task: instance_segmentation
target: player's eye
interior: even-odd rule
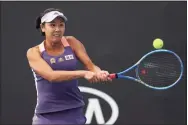
[[[55,27],[55,24],[51,23],[50,25],[51,27]]]
[[[62,23],[61,22],[60,27],[64,27],[64,24]]]

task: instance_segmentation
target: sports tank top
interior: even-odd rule
[[[42,77],[32,70],[35,79],[35,83],[37,94],[37,104],[35,109],[35,113],[45,113],[52,112],[61,111],[74,108],[85,106],[82,95],[78,87],[78,80],[76,79],[67,81],[57,82],[50,82]],[[77,61],[78,61],[75,55],[67,41],[63,36],[62,41],[62,42],[64,46],[64,52],[60,55],[56,56],[52,56],[50,55],[45,51],[44,42],[43,42],[39,45],[39,49],[41,53],[41,57],[50,65],[53,70],[59,70],[72,71],[77,69]]]

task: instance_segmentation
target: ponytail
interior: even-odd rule
[[[36,29],[40,29],[41,19],[41,17],[39,15],[36,20]]]

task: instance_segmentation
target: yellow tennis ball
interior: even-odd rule
[[[163,47],[163,43],[164,44],[162,39],[156,38],[153,42],[153,47],[156,49],[161,49]]]

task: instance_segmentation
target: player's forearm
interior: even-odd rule
[[[88,70],[96,73],[97,72],[101,71],[101,69],[97,66],[93,64],[94,65],[89,65],[91,66],[87,67]]]
[[[102,70],[98,67],[99,66],[94,65],[93,72],[98,72]]]
[[[77,70],[79,71],[54,71],[50,74],[50,78],[49,81],[54,82],[59,82],[64,81],[71,80],[79,78],[83,78],[85,75],[87,71],[81,70]]]

